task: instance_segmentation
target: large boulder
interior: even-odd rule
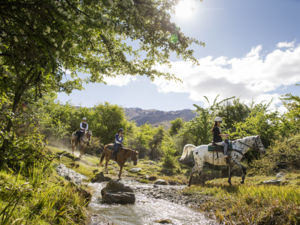
[[[102,202],[108,204],[133,204],[135,201],[135,196],[133,190],[129,187],[120,182],[115,180],[110,180],[112,181],[109,181],[105,188],[104,187],[101,191],[102,198]]]
[[[105,177],[103,173],[104,172],[99,172],[101,173],[96,174],[94,178],[92,178],[91,182],[94,183],[99,183],[109,181],[112,179],[108,177]]]

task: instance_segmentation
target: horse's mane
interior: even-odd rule
[[[126,151],[128,151],[136,153],[136,151],[132,149],[128,148],[123,148],[125,147],[121,148]]]
[[[249,139],[253,139],[257,137],[257,135],[252,135],[254,136],[247,136],[239,139],[231,140],[234,142],[245,141]]]

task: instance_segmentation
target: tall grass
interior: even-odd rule
[[[228,186],[226,179],[216,179],[207,183],[205,186],[193,186],[184,190],[184,192],[194,195],[199,198],[202,198],[207,195],[212,196],[215,201],[207,201],[200,206],[203,211],[213,211],[215,216],[220,223],[231,224],[243,224],[247,225],[254,224],[270,224],[274,225],[291,224],[300,224],[300,211],[299,207],[300,203],[300,188],[297,184],[299,177],[296,173],[290,175],[289,181],[283,186],[276,186],[260,185],[262,180],[271,179],[274,177],[256,177],[248,178],[246,185],[238,185]],[[237,184],[240,178],[234,177],[233,182]]]
[[[0,171],[0,224],[66,224],[84,224],[86,218],[85,205],[87,204],[87,200],[80,196],[75,187],[65,182],[62,178],[58,177],[50,165],[36,165],[29,169],[29,176],[27,177],[21,175],[21,173],[16,174],[3,170]]]

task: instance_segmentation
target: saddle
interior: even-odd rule
[[[113,157],[116,161],[117,157],[117,154],[121,151],[123,146],[120,146],[115,154],[114,149],[114,145],[110,145],[107,147],[111,152],[112,150],[113,156]]]
[[[209,152],[213,152],[214,155],[216,152],[217,158],[219,158],[218,153],[220,153],[224,154],[224,146],[215,144],[216,143],[212,143],[208,144],[208,150]],[[232,151],[233,147],[232,149],[232,142],[229,142],[228,148],[227,151]]]
[[[215,144],[214,143],[210,143],[209,145],[208,143],[208,151],[212,151],[219,152],[223,153],[224,151],[224,146]],[[232,144],[233,143],[229,142],[228,149],[228,151],[232,150]]]

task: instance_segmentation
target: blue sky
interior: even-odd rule
[[[158,79],[154,83],[144,77],[123,77],[116,79],[108,79],[106,84],[87,84],[84,91],[74,91],[69,95],[59,93],[58,100],[64,103],[68,102],[72,104],[90,107],[97,104],[107,102],[125,107],[137,107],[146,109],[175,110],[187,108],[194,109],[193,104],[203,104],[205,94],[210,100],[220,93],[220,98],[235,96],[240,97],[243,101],[248,102],[252,100],[260,101],[273,99],[274,106],[279,104],[279,95],[291,92],[296,95],[300,95],[300,86],[295,86],[296,83],[300,83],[300,0],[204,0],[200,2],[193,0],[180,0],[184,1],[176,9],[176,14],[173,19],[186,35],[196,38],[206,43],[206,47],[194,46],[195,55],[199,60],[201,66],[197,67],[181,61],[175,57],[171,57],[173,69],[169,69],[161,66],[161,70],[174,72],[184,83],[176,83]]]

